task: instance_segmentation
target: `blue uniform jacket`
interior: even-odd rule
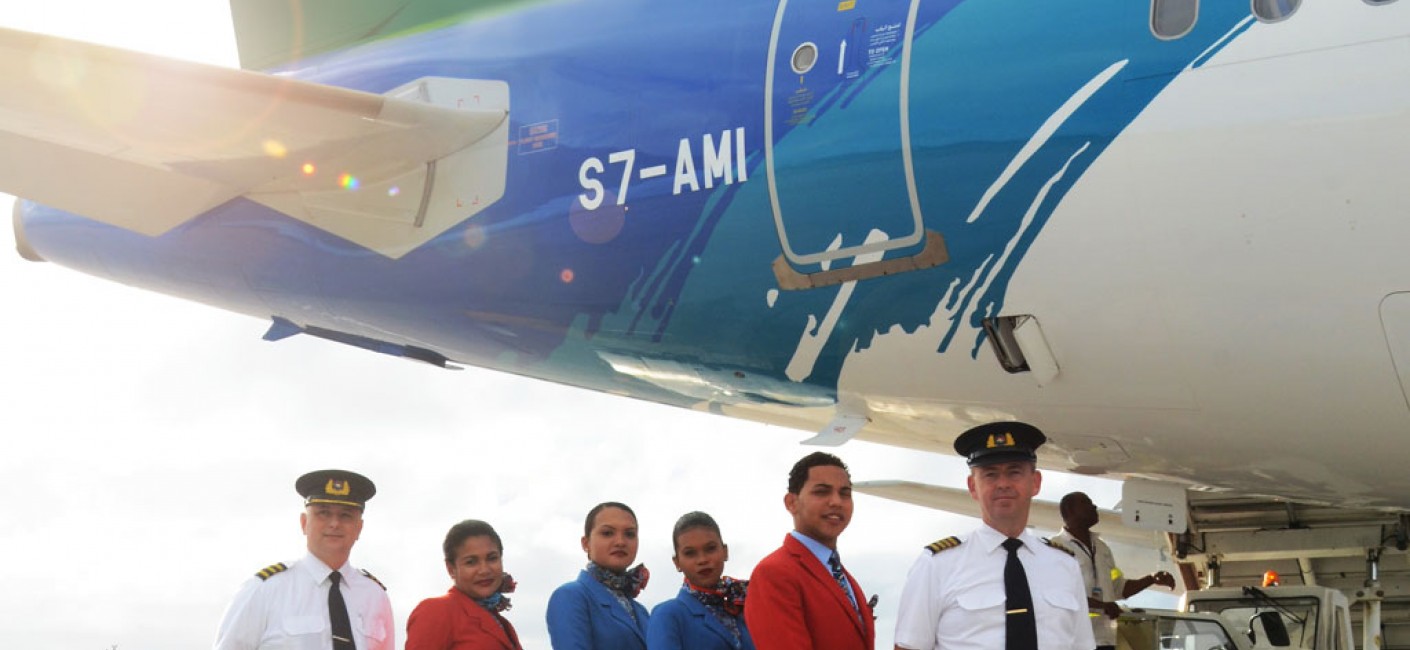
[[[646,650],[646,632],[649,614],[645,608],[634,600],[630,601],[636,616],[635,623],[608,589],[583,570],[575,581],[561,585],[552,595],[547,606],[546,619],[552,647],[556,650]]]
[[[651,650],[754,650],[743,616],[735,616],[743,637],[739,642],[705,605],[692,595],[688,587],[683,586],[675,599],[662,602],[653,609],[647,635],[647,647]]]

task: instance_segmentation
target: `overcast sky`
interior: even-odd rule
[[[184,650],[209,645],[225,604],[244,579],[266,565],[303,555],[294,478],[311,469],[339,467],[363,472],[379,485],[352,560],[387,583],[402,643],[405,618],[417,602],[450,587],[438,550],[446,528],[463,518],[484,518],[497,528],[506,544],[505,566],[521,584],[510,614],[527,648],[549,647],[542,611],[553,588],[574,577],[586,560],[578,544],[585,510],[601,500],[622,500],[637,509],[642,535],[640,556],[655,576],[641,600],[649,606],[674,596],[680,580],[670,563],[670,527],[678,515],[699,508],[715,515],[732,550],[726,573],[744,578],[758,560],[778,546],[792,522],[781,505],[788,467],[811,449],[796,444],[811,433],[771,427],[472,369],[455,373],[300,336],[273,344],[259,339],[269,324],[84,276],[54,265],[23,262],[14,252],[11,229],[0,234],[0,349],[5,451],[0,457],[0,542],[5,558],[0,606],[0,639],[13,648]],[[48,0],[0,4],[0,24],[223,65],[236,65],[226,3],[219,0]],[[880,593],[877,648],[890,648],[895,609],[906,571],[926,542],[973,528],[974,520],[858,495],[853,523],[840,542],[842,557],[868,593]],[[962,486],[965,468],[959,459],[853,442],[838,450],[857,480],[905,479]],[[1117,504],[1117,484],[1049,472],[1042,495],[1052,499],[1080,486],[1105,508]],[[0,194],[0,215],[9,216],[11,199]]]

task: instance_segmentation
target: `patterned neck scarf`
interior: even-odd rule
[[[742,614],[749,581],[725,577],[712,589],[703,589],[692,584],[687,580],[685,584],[695,598],[704,605],[711,613],[734,637],[736,647],[740,647],[742,636],[739,624],[739,618]]]
[[[749,581],[736,579],[726,576],[712,589],[705,589],[695,586],[688,581],[684,582],[695,598],[712,610],[719,610],[731,616],[738,616],[742,614]]]
[[[592,577],[616,594],[632,600],[647,586],[649,578],[649,571],[641,564],[623,573],[613,572],[590,561],[586,568]]]
[[[498,591],[487,598],[481,599],[475,599],[476,603],[490,612],[497,613],[509,610],[512,606],[510,599],[503,595],[507,593],[513,593],[517,587],[517,584],[509,573],[504,573],[500,587]]]

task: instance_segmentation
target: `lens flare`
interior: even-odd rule
[[[464,231],[463,240],[468,249],[477,249],[485,243],[487,236],[485,229],[477,225],[471,225]]]
[[[286,157],[287,153],[287,148],[279,141],[272,139],[265,139],[262,144],[263,152],[269,157],[277,159],[282,159]]]
[[[311,176],[316,172],[316,168],[313,163],[307,162],[302,165],[301,170],[304,175]]]
[[[338,182],[340,187],[349,190],[357,190],[360,184],[358,179],[350,174],[344,173],[339,176]]]
[[[575,278],[575,274],[573,270],[565,267],[560,273],[560,280],[566,284],[571,284]]]

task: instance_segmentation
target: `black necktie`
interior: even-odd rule
[[[347,609],[339,587],[342,577],[339,572],[335,571],[329,575],[331,582],[328,598],[329,618],[332,628],[333,650],[356,650],[352,638],[351,625]]]
[[[1026,574],[1017,554],[1017,549],[1024,545],[1020,539],[1010,538],[1001,544],[1008,552],[1004,575],[1006,598],[1006,639],[1005,650],[1037,650],[1036,627],[1031,596]]]

